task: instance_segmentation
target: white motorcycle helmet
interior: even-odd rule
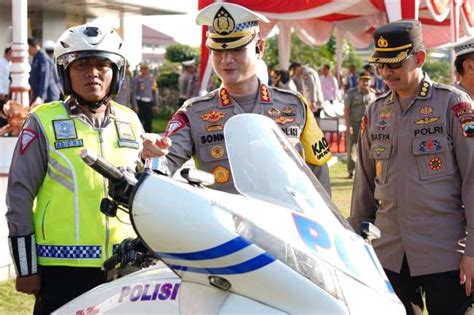
[[[118,92],[125,75],[125,59],[123,51],[123,42],[121,38],[113,29],[90,23],[83,25],[72,27],[67,30],[61,35],[56,43],[54,54],[57,70],[63,86],[65,95],[71,95],[77,97],[72,89],[71,83],[68,70],[68,66],[75,60],[86,57],[93,56],[106,58],[113,63],[113,78],[109,94],[104,99],[96,104],[89,104],[99,106],[106,99],[110,98],[111,95],[116,95]]]

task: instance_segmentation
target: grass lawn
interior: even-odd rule
[[[34,299],[33,297],[28,295],[17,293],[15,289],[15,285],[13,280],[0,283],[0,315],[11,315],[32,314]],[[346,163],[340,159],[337,163],[330,167],[331,180],[332,186],[332,194],[333,200],[339,209],[346,218],[349,214],[349,210],[352,190],[352,180],[345,179],[347,176]],[[165,128],[168,121],[164,119],[155,119],[153,122],[153,127],[155,132],[162,132]]]

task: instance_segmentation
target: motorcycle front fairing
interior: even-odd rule
[[[241,194],[230,194],[180,183],[165,177],[151,174],[142,179],[136,188],[131,211],[132,221],[138,234],[151,249],[185,282],[220,287],[230,294],[238,294],[287,313],[368,313],[403,314],[404,309],[394,293],[372,248],[359,236],[355,234],[345,220],[339,213],[322,187],[280,129],[272,120],[261,115],[241,114],[230,119],[225,126],[226,147],[236,188]]]
[[[355,234],[334,206],[322,187],[275,123],[262,115],[241,114],[230,119],[225,126],[226,148],[238,194],[230,194],[185,183],[157,174],[147,173],[142,175],[131,196],[129,206],[131,221],[140,238],[152,252],[165,263],[139,271],[98,287],[84,294],[57,310],[54,314],[137,313],[175,314],[233,314],[237,313],[262,314],[306,313],[317,314],[404,314],[404,308],[395,295],[371,247]]]

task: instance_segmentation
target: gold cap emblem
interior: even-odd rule
[[[216,14],[214,18],[213,23],[212,25],[216,33],[220,35],[228,35],[232,33],[234,31],[235,27],[235,22],[234,20],[228,11],[222,7],[221,7]]]
[[[384,48],[388,47],[389,44],[387,40],[381,36],[380,36],[377,42],[378,47]]]

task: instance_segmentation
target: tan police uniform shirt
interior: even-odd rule
[[[362,123],[359,141],[359,150],[349,223],[357,230],[362,221],[372,221],[381,231],[381,238],[373,241],[374,248],[384,268],[400,273],[404,253],[406,255],[411,275],[416,276],[458,270],[463,250],[459,243],[467,234],[465,254],[474,257],[474,118],[469,97],[464,93],[449,86],[432,82],[425,74],[416,96],[406,109],[402,108],[397,96],[390,92],[379,97],[375,103],[369,107]]]
[[[470,95],[469,91],[463,86],[457,83],[456,82],[453,86],[462,91],[466,92],[471,98],[472,99],[474,95]]]
[[[231,192],[235,192],[226,150],[223,129],[227,120],[233,116],[245,112],[243,108],[230,96],[225,88],[220,88],[204,96],[190,99],[180,108],[170,121],[165,134],[171,138],[172,145],[166,159],[160,166],[161,171],[171,175],[188,160],[193,157],[197,168],[214,174],[217,183],[211,188]],[[259,88],[259,92],[252,113],[262,114],[275,120],[282,130],[289,138],[300,139],[306,120],[306,107],[294,92],[276,89],[262,84]],[[330,189],[328,168],[326,164],[322,166],[309,165],[313,172],[329,193]],[[327,144],[323,138],[322,142],[313,145],[319,156],[323,157],[330,154]],[[313,118],[311,122],[317,123]]]
[[[345,106],[348,110],[349,114],[349,125],[355,129],[357,133],[367,106],[374,102],[376,98],[374,91],[370,88],[368,92],[363,92],[358,88],[352,88],[347,94],[344,102]]]

